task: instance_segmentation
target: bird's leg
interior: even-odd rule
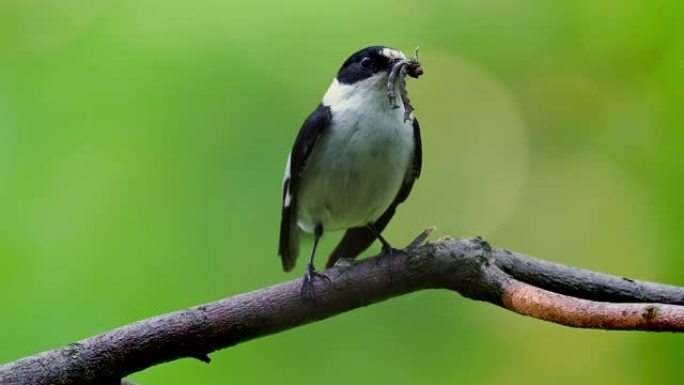
[[[379,258],[377,263],[385,259],[387,260],[387,273],[390,279],[392,279],[392,263],[393,257],[395,253],[400,253],[401,251],[392,247],[389,243],[375,228],[372,223],[366,226],[373,234],[382,244],[381,254],[384,258]]]
[[[369,224],[365,227],[381,242],[382,246],[382,254],[391,256],[395,252],[399,252],[400,250],[393,248],[385,238],[377,231],[373,225],[374,224]]]
[[[324,274],[316,272],[313,262],[318,242],[323,232],[322,224],[316,224],[314,227],[314,235],[313,244],[309,260],[306,269],[301,290],[304,300],[315,301],[314,284],[314,280],[317,278],[323,279],[330,282],[329,277]]]
[[[378,240],[381,242],[382,246],[382,253],[387,255],[392,256],[393,254],[394,249],[382,235],[378,233],[377,236]]]

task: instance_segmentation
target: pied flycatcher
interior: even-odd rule
[[[324,231],[345,229],[346,233],[329,258],[327,266],[332,266],[339,258],[354,258],[370,246],[375,239],[381,240],[384,253],[390,253],[392,248],[380,234],[393,216],[398,205],[406,199],[420,173],[422,157],[419,123],[413,115],[405,88],[405,74],[416,78],[423,73],[417,58],[408,59],[401,51],[383,46],[372,46],[354,53],[342,65],[319,105],[303,123],[288,157],[283,184],[283,199],[279,248],[283,269],[288,272],[294,267],[299,251],[299,229],[313,234],[313,244],[304,278],[303,289],[308,288],[313,295],[313,279],[317,277],[328,279],[325,275],[316,272],[313,263],[318,242]],[[398,84],[402,103],[396,103],[397,96],[393,91]]]

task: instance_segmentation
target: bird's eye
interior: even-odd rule
[[[361,61],[361,66],[365,68],[369,68],[370,67],[372,63],[372,59],[368,57],[364,57]]]

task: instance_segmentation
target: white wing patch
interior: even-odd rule
[[[292,197],[289,183],[291,179],[291,152],[287,158],[285,173],[283,181],[283,188],[285,191],[284,203],[284,207],[289,207],[291,203]]]

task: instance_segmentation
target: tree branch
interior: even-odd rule
[[[300,278],[259,290],[144,320],[56,349],[0,366],[0,384],[120,384],[123,377],[154,365],[184,357],[193,357],[209,363],[208,353],[255,338],[271,334],[417,290],[435,288],[454,290],[468,298],[492,303],[520,314],[572,327],[630,330],[684,331],[684,295],[684,288],[638,281],[569,267],[536,259],[502,249],[493,248],[480,238],[459,240],[447,239],[421,246],[428,233],[428,229],[402,253],[395,253],[391,260],[375,257],[360,261],[343,260],[326,272],[332,282],[315,281],[316,302],[303,301]]]
[[[586,299],[609,302],[651,302],[684,305],[684,288],[668,285],[634,280],[627,278],[589,271],[541,260],[506,250],[497,249],[492,251],[492,255],[497,265],[508,274],[519,280],[550,291]]]

